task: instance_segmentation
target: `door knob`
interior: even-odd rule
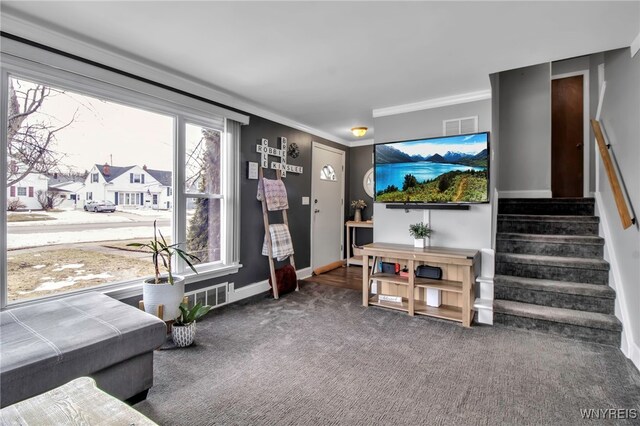
[[[315,208],[314,213],[317,213],[321,211],[318,209],[316,209]]]
[[[578,143],[577,145],[576,143],[576,148],[580,149],[580,147],[581,149],[583,145],[582,143]]]

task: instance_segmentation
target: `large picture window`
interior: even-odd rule
[[[5,120],[7,132],[2,139],[2,170],[6,187],[3,196],[7,209],[3,217],[6,245],[3,260],[6,277],[1,288],[3,305],[97,287],[106,291],[138,282],[153,273],[151,256],[127,244],[134,242],[145,242],[152,237],[154,221],[168,240],[178,242],[199,257],[198,267],[204,279],[214,273],[238,270],[237,241],[231,241],[237,227],[233,193],[237,158],[236,150],[228,147],[236,139],[227,132],[225,118],[89,79],[68,75],[63,71],[26,63],[3,54],[3,103],[8,106]],[[183,263],[177,262],[174,272],[190,274]],[[230,177],[223,177],[228,167],[235,173]]]

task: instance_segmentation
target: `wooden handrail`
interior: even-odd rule
[[[609,179],[617,209],[622,222],[623,229],[627,229],[634,223],[624,197],[621,186],[612,161],[599,121],[595,119],[591,119],[591,123],[599,149],[603,164]]]

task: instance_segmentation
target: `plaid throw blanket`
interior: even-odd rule
[[[279,261],[285,260],[290,255],[294,253],[291,237],[287,225],[283,224],[273,224],[269,226],[270,235],[272,243],[272,255]],[[268,240],[266,234],[265,236],[262,251],[262,255],[267,256],[269,255],[268,250]]]
[[[275,180],[263,178],[264,191],[266,195],[267,209],[270,211],[284,210],[289,208],[288,203],[286,188],[284,184],[281,180]],[[260,185],[258,185],[257,199],[261,201],[262,199],[262,194],[260,189]]]

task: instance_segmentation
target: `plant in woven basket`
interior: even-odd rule
[[[181,326],[188,325],[195,322],[211,310],[212,306],[208,305],[203,305],[200,303],[198,303],[190,309],[188,306],[189,305],[182,303],[179,308],[181,313],[176,319],[174,325]]]
[[[209,312],[212,307],[208,305],[204,305],[198,303],[190,309],[187,304],[182,304],[179,306],[180,314],[176,319],[172,326],[172,338],[175,344],[180,347],[185,347],[191,345],[195,338],[196,324],[197,320]]]

